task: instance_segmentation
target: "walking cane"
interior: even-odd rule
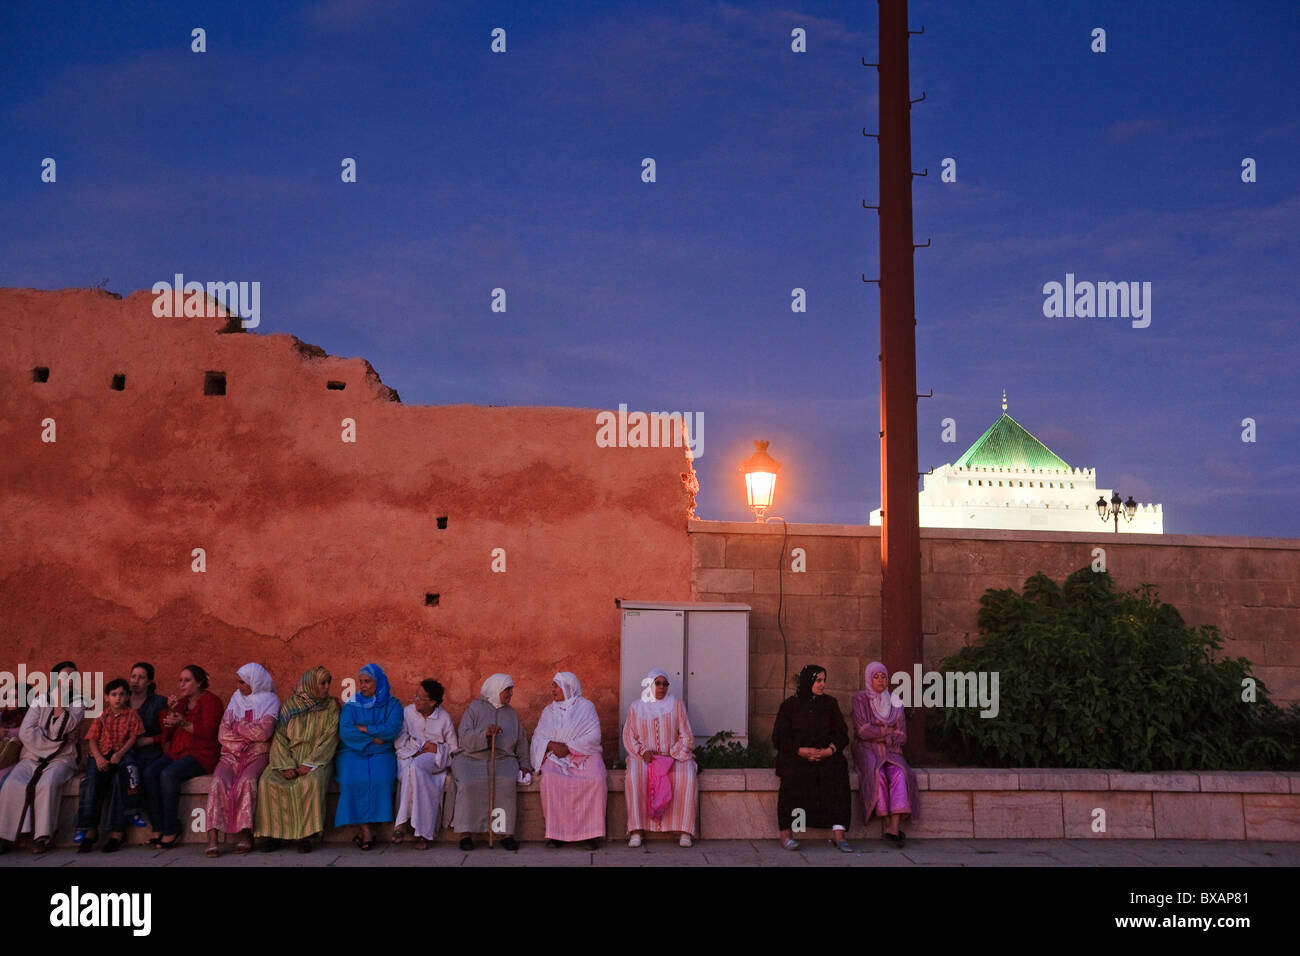
[[[488,830],[489,834],[488,843],[490,849],[494,847],[494,830],[493,826],[495,810],[495,765],[496,761],[495,744],[495,735],[489,735],[490,748],[489,762],[490,766],[489,789],[489,811]]]

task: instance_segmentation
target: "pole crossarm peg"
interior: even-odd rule
[[[922,394],[918,392],[916,396],[918,399],[923,398],[932,398],[934,394],[933,389],[929,389],[928,393]]]
[[[910,175],[914,177],[924,177],[928,176],[928,166],[924,171],[920,173],[913,172],[912,171]]]
[[[925,28],[923,25],[920,30],[916,31],[908,31],[908,35],[921,35],[925,33]]]
[[[870,205],[865,202],[865,199],[862,200],[862,205],[864,209],[874,209],[879,213],[880,209],[880,205]]]
[[[925,472],[918,472],[918,477],[922,476],[931,475],[933,474],[933,466]]]
[[[867,137],[875,138],[879,141],[879,134],[872,134],[868,133],[864,127],[862,130],[862,136]]]
[[[909,106],[924,101],[926,98],[926,93],[923,91],[920,97],[913,100],[909,100]]]
[[[913,248],[916,249],[922,248],[926,248],[930,247],[932,239],[927,239],[926,243],[922,244],[917,244],[913,243]]]
[[[864,67],[874,67],[879,70],[879,63],[870,63],[865,60],[865,57],[861,58],[861,62]]]
[[[863,273],[862,278],[862,283],[874,283],[879,284],[881,280],[879,278],[875,279],[867,279]]]

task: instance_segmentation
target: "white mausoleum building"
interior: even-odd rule
[[[923,490],[919,494],[920,526],[928,527],[1099,532],[1114,529],[1113,517],[1102,523],[1097,506],[1098,496],[1110,500],[1113,489],[1097,487],[1095,469],[1072,468],[1006,413],[1006,397],[1004,392],[1001,417],[953,464],[945,464],[924,476]],[[1162,505],[1140,503],[1131,521],[1119,517],[1119,532],[1163,534]],[[871,511],[870,525],[881,525],[881,509]]]

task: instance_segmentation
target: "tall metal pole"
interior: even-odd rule
[[[881,346],[882,594],[882,658],[891,674],[901,669],[911,674],[914,663],[922,663],[921,574],[917,480],[918,459],[910,125],[910,97],[907,0],[879,0],[879,177]],[[909,711],[909,751],[923,747],[923,725],[920,707]]]

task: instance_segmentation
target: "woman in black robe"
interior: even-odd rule
[[[792,837],[792,828],[832,828],[834,844],[843,852],[853,852],[845,836],[851,817],[851,799],[847,764],[844,753],[850,742],[846,724],[836,699],[825,693],[826,670],[818,665],[808,665],[799,674],[796,694],[784,701],[779,710],[773,732],[773,742],[777,750],[776,771],[780,781],[778,800],[778,822],[782,846],[793,851],[799,845]]]

